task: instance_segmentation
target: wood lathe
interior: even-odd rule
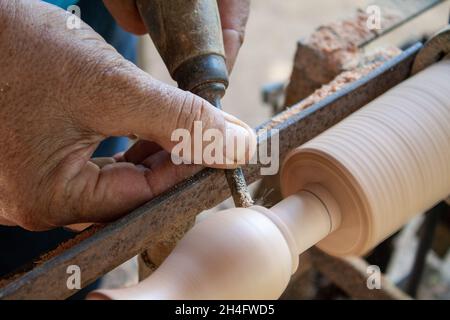
[[[335,255],[363,252],[403,225],[409,218],[438,200],[437,192],[443,185],[435,184],[448,176],[448,167],[442,168],[442,159],[448,162],[448,144],[442,143],[448,133],[448,110],[438,106],[448,98],[448,85],[433,77],[441,75],[439,60],[449,53],[449,31],[439,34],[426,44],[418,42],[407,47],[399,55],[385,61],[357,80],[337,90],[326,98],[317,100],[306,109],[293,112],[286,111],[258,127],[279,129],[281,159],[286,158],[282,181],[285,199],[270,209],[257,207],[220,212],[195,226],[155,273],[137,286],[123,291],[105,291],[93,296],[99,298],[137,298],[148,299],[171,298],[235,298],[278,297],[297,266],[305,265],[304,260],[298,262],[298,254],[314,244]],[[78,265],[82,271],[81,287],[85,287],[104,274],[147,248],[153,250],[163,244],[176,243],[188,229],[197,214],[218,204],[230,196],[230,190],[222,170],[205,170],[111,224],[91,227],[13,274],[0,280],[0,299],[63,299],[76,293],[66,287],[68,265]],[[252,183],[261,178],[259,165],[242,167],[247,182]],[[330,135],[334,128],[315,139],[320,134],[341,121],[335,128],[345,129],[346,135]],[[416,87],[416,78],[408,79],[412,73],[420,71],[418,80],[424,77],[428,85]],[[311,163],[316,165],[311,171],[322,177],[320,181],[306,179]],[[219,222],[225,226],[212,235],[206,226],[214,227]],[[325,142],[340,138],[344,143],[340,145]],[[400,212],[391,213],[396,207],[407,202]],[[259,144],[270,138],[270,134],[259,138]],[[346,197],[351,197],[353,206],[348,208]],[[427,128],[430,123],[442,125],[437,128]],[[380,110],[393,110],[393,115],[385,114]],[[419,95],[408,102],[408,94]],[[200,231],[205,233],[200,242],[197,235]],[[427,133],[416,142],[419,132]],[[438,157],[434,158],[437,148],[442,147]],[[426,186],[416,185],[416,181],[430,184]],[[430,108],[430,113],[423,113],[423,108]],[[383,103],[397,100],[405,103]],[[364,119],[363,125],[353,119]],[[436,179],[435,175],[440,169],[442,174]],[[258,229],[257,222],[267,227]],[[407,175],[412,172],[417,174],[412,178]],[[400,113],[406,120],[395,117]],[[407,199],[417,192],[411,202]],[[363,107],[362,112],[350,115]],[[350,241],[336,241],[347,237]],[[413,110],[421,114],[416,118]],[[394,119],[405,123],[395,124]],[[343,184],[342,190],[335,186]],[[365,287],[365,281],[358,279]],[[183,269],[177,264],[184,263]],[[349,219],[353,215],[359,219]]]
[[[409,220],[447,197],[450,192],[450,87],[449,27],[429,42],[426,51],[419,55],[413,68],[414,76],[393,88],[346,119],[290,153],[285,160],[281,175],[281,184],[285,199],[268,210],[264,207],[236,208],[219,212],[199,222],[189,231],[159,268],[148,278],[135,286],[124,289],[96,291],[90,296],[94,299],[278,299],[298,266],[298,255],[315,244],[324,251],[335,256],[362,255],[397,230]]]

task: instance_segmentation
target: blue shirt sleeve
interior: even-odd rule
[[[70,6],[78,3],[78,0],[44,0],[44,1],[52,4],[62,8],[65,9],[66,9]]]

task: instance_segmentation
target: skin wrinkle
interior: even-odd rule
[[[105,199],[107,198],[106,195],[106,191],[103,187],[101,192],[99,192],[99,188],[101,180],[100,178],[104,173],[106,169],[101,168],[101,169],[97,167],[97,171],[96,169],[97,174],[94,179],[95,181],[91,192],[88,193],[88,197],[92,194],[96,194],[96,195],[100,194],[101,195],[96,197],[98,197],[100,202]],[[82,195],[87,188],[88,184],[86,182],[84,190],[81,192]],[[82,213],[86,211],[82,209],[78,212]],[[85,166],[89,166],[89,161]],[[81,222],[84,219],[80,219]]]
[[[194,136],[194,131],[195,121],[198,121],[198,114],[197,110],[194,110],[194,105],[195,99],[191,96],[190,95],[190,100],[188,105],[183,105],[182,109],[183,108],[187,108],[188,111],[183,115],[185,115],[183,123],[183,128],[186,128],[191,134],[193,138]]]
[[[155,172],[153,168],[148,166],[144,172],[144,176],[147,181],[152,181],[153,177],[155,174]],[[154,197],[157,193],[153,190],[156,188],[149,183],[147,183],[148,187],[148,189],[150,197]]]
[[[121,105],[117,105],[116,101],[120,103],[120,99],[112,99],[116,102],[108,107],[115,108],[114,112],[106,112],[106,114],[115,114],[119,116],[118,119],[124,119],[126,120],[130,118],[136,121],[134,118],[136,113],[141,114],[147,112],[151,113],[153,117],[151,117],[157,119],[164,116],[163,111],[168,112],[162,108],[167,102],[161,99],[160,99],[156,93],[159,90],[155,90],[152,86],[142,86],[139,81],[140,77],[133,81],[135,77],[131,76],[120,89],[117,89],[117,81],[112,81],[113,85],[115,82],[116,88],[110,93],[113,95],[122,91],[132,93],[127,98],[127,108],[125,108]],[[146,131],[148,126],[155,125],[161,125],[161,122],[155,122],[148,118],[139,118],[139,130],[132,133],[145,138],[148,140],[152,140],[157,137],[153,135],[149,135]],[[129,132],[118,131],[115,135],[125,135],[131,133]],[[167,128],[162,132],[167,132],[171,128]],[[114,119],[111,119],[110,123],[114,123]],[[135,84],[141,85],[135,87]]]
[[[72,178],[73,184],[72,182],[73,187],[80,190],[76,192],[66,191],[65,193],[66,197],[70,199],[74,194],[79,195],[80,198],[86,199],[90,199],[94,194],[96,199],[92,199],[86,203],[93,202],[95,206],[95,201],[100,201],[106,198],[106,191],[103,187],[100,191],[99,185],[100,186],[103,170],[96,165],[89,161],[88,161],[73,179]],[[73,203],[77,203],[79,207],[75,208],[74,213],[78,215],[78,221],[83,222],[90,222],[84,218],[84,214],[89,214],[89,208],[83,206],[84,202],[78,203],[74,201]],[[80,184],[79,180],[81,175],[83,175],[89,170],[91,173],[88,178],[90,179]]]
[[[86,103],[86,108],[85,116],[88,120],[93,122],[90,126],[94,128],[104,127],[103,135],[122,136],[130,134],[129,130],[124,130],[120,127],[116,123],[129,119],[134,119],[136,112],[143,112],[137,108],[142,108],[143,100],[142,96],[146,94],[144,90],[137,90],[133,86],[140,83],[138,78],[133,84],[133,78],[128,76],[130,73],[127,65],[117,61],[113,63],[114,66],[110,68],[100,76],[94,75],[95,81],[101,81],[105,84],[100,89],[94,88],[91,89],[87,88],[90,92],[87,96],[94,98]],[[95,106],[103,104],[110,99],[110,104],[104,106],[104,111],[95,117],[92,117],[92,111],[95,111]],[[129,94],[124,101],[123,96],[125,92]]]
[[[182,114],[180,111],[180,109],[176,110],[175,115],[176,115],[173,122],[172,122],[171,126],[175,128],[179,127],[180,119],[180,118]],[[188,98],[188,95],[185,95],[183,99],[183,101],[180,108],[181,108],[185,105]],[[173,100],[170,104],[171,108],[174,104]],[[175,107],[172,108],[176,109],[177,108]]]
[[[67,175],[68,171],[64,169],[70,166],[74,172],[76,167],[89,159],[90,155],[96,149],[96,145],[89,144],[84,147],[82,145],[77,151],[73,151],[70,153],[63,159],[51,170],[41,179],[41,184],[46,183],[48,185],[38,185],[38,190],[50,190],[50,197],[43,207],[47,208],[48,213],[42,216],[46,217],[46,219],[41,221],[44,223],[50,228],[59,226],[62,223],[58,223],[59,218],[58,207],[63,206],[69,203],[78,204],[77,199],[72,199],[75,201],[64,201],[65,198],[70,198],[66,195],[77,195],[79,194],[70,190],[74,187],[71,183],[78,175],[82,173],[82,168],[72,176]],[[51,210],[52,204],[55,204],[60,192],[66,196],[62,196],[63,203],[57,206],[56,210]],[[51,186],[52,176],[60,178],[55,181],[53,186]],[[72,209],[73,215],[77,217],[77,211]],[[86,162],[85,166],[89,164]]]
[[[58,176],[61,181],[62,186],[69,186],[72,184],[70,182],[75,179],[81,173],[84,166],[89,160],[91,155],[94,151],[97,148],[98,144],[88,144],[84,146],[79,143],[77,149],[73,149],[59,162],[58,167],[55,168],[53,175]]]

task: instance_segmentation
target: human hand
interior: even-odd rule
[[[37,0],[0,1],[0,121],[0,223],[21,226],[30,230],[42,230],[81,222],[107,222],[119,217],[197,171],[199,166],[189,165],[177,166],[172,163],[168,153],[177,144],[170,139],[175,128],[184,128],[192,132],[194,121],[202,121],[203,129],[216,128],[226,136],[230,132],[239,136],[254,137],[251,129],[239,120],[217,109],[199,97],[157,81],[123,58],[87,25],[83,24],[80,29],[67,29],[66,22],[71,15],[67,12]],[[140,137],[141,141],[124,154],[113,158],[91,160],[91,155],[103,139],[110,136],[126,136],[131,134]],[[235,162],[247,155],[236,154]]]

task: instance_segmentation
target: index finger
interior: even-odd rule
[[[228,71],[231,72],[236,60],[239,51],[243,43],[245,35],[245,29],[248,19],[250,8],[250,0],[218,0],[218,4],[222,27],[223,36],[226,60]]]

